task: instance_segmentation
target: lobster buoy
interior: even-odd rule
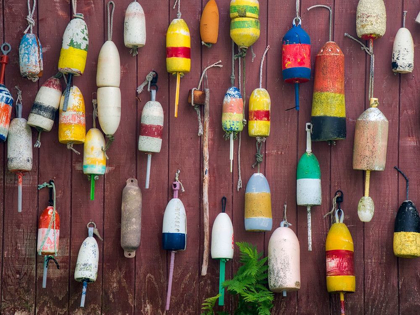
[[[357,7],[356,18],[356,30],[358,37],[359,37],[365,40],[373,40],[381,37],[385,35],[386,29],[386,10],[385,5],[383,0],[360,0]]]
[[[405,23],[407,11],[404,11],[403,18],[403,25],[398,31],[394,40],[392,58],[392,71],[395,73],[400,73],[404,74],[413,72],[414,68],[414,44],[412,36],[409,30],[405,27]]]
[[[124,43],[127,48],[130,48],[130,54],[135,57],[138,53],[138,48],[143,47],[146,43],[146,25],[145,14],[143,9],[141,5],[136,1],[134,1],[129,4],[125,13],[124,26]]]
[[[129,178],[126,182],[126,186],[124,187],[122,195],[121,218],[121,246],[124,251],[124,256],[127,258],[134,258],[136,254],[136,250],[140,247],[141,231],[142,198],[141,190],[140,190],[137,179],[133,178]]]
[[[300,245],[297,237],[293,230],[289,228],[290,224],[285,217],[279,226],[273,233],[270,238],[268,246],[268,279],[269,289],[273,292],[278,293],[282,292],[284,297],[289,292],[299,290],[301,286],[300,267]]]
[[[104,137],[102,133],[99,129],[95,128],[91,128],[86,135],[86,138],[84,143],[83,162],[83,173],[89,177],[91,184],[90,199],[94,201],[95,187],[95,182],[99,177],[99,175],[104,175],[106,171],[106,156],[104,151],[105,145],[105,141]]]
[[[306,124],[307,140],[307,145],[306,152],[304,153],[299,161],[297,168],[297,205],[307,207],[308,239],[308,250],[312,252],[312,240],[311,217],[311,206],[320,206],[322,201],[321,178],[321,174],[319,162],[312,151],[311,141],[312,125],[309,123]]]
[[[335,214],[336,222],[331,227],[328,233],[326,241],[326,275],[327,291],[330,293],[340,293],[341,309],[341,314],[345,314],[344,307],[344,293],[355,293],[356,286],[356,282],[354,270],[354,246],[352,237],[348,228],[343,222],[344,218],[344,211],[338,207]],[[341,216],[339,220],[338,216],[338,212],[341,211]]]
[[[18,88],[18,96],[16,104],[16,118],[14,118],[10,124],[9,134],[7,144],[7,162],[8,170],[18,176],[18,212],[22,212],[22,185],[24,173],[32,170],[33,163],[32,140],[32,134],[31,129],[28,125],[26,119],[22,118],[22,101],[21,92]]]
[[[272,227],[272,217],[271,194],[270,188],[266,177],[261,173],[254,173],[248,181],[245,194],[245,230],[248,231],[258,232],[271,231]]]
[[[29,115],[28,120],[28,125],[34,128],[36,128],[39,134],[37,144],[36,142],[35,147],[41,147],[40,136],[41,132],[48,132],[52,129],[56,115],[56,113],[59,107],[62,92],[60,80],[57,77],[53,76],[46,81],[41,87],[36,96]]]
[[[244,108],[243,99],[239,89],[232,85],[227,91],[224,97],[223,103],[222,118],[222,127],[226,134],[225,137],[229,137],[230,141],[230,172],[234,171],[233,170],[233,155],[234,143],[233,141],[237,134],[243,130],[243,122],[244,114],[243,112]]]
[[[220,259],[219,291],[219,305],[222,306],[224,305],[224,295],[225,291],[223,285],[222,285],[225,280],[225,265],[228,260],[233,259],[234,253],[234,235],[233,226],[229,215],[225,213],[226,205],[226,197],[222,197],[222,212],[218,214],[214,222],[212,230],[211,247],[211,257],[214,259]]]
[[[37,251],[39,255],[44,255],[44,267],[42,288],[46,288],[47,280],[48,265],[50,260],[53,260],[59,269],[58,263],[54,257],[58,253],[59,249],[60,225],[60,216],[56,210],[55,201],[55,188],[54,181],[50,180],[49,182],[38,186],[38,190],[49,186],[49,205],[40,215],[38,226]]]
[[[353,155],[353,170],[366,170],[365,196],[360,199],[358,206],[358,216],[362,222],[370,222],[374,213],[374,203],[372,199],[369,195],[370,175],[370,171],[384,171],[386,162],[389,122],[383,114],[378,108],[379,103],[377,98],[371,98],[370,103],[370,107],[360,115],[356,122]]]
[[[311,44],[309,35],[302,29],[300,17],[296,17],[292,23],[292,28],[284,35],[282,42],[282,72],[283,78],[287,83],[291,83],[295,85],[295,109],[299,111],[299,84],[304,83],[309,81],[311,76]]]
[[[170,300],[171,296],[173,275],[175,255],[176,251],[182,251],[186,249],[187,233],[187,219],[184,205],[178,197],[178,192],[180,188],[180,181],[176,181],[172,183],[173,197],[169,202],[165,210],[163,221],[162,240],[163,249],[171,251],[170,268],[168,283],[168,287],[166,305],[166,311],[168,311],[170,306]]]
[[[394,168],[406,179],[406,200],[401,205],[398,211],[395,222],[393,242],[393,250],[395,256],[403,258],[411,258],[420,257],[420,216],[414,204],[409,198],[409,179],[404,173],[395,166]]]
[[[231,20],[230,29],[230,35],[232,39],[235,43],[240,49],[246,49],[253,45],[260,37],[260,31],[259,10],[259,4],[258,0],[231,0],[230,5],[230,16]]]
[[[250,137],[268,137],[270,134],[270,119],[271,101],[270,96],[267,90],[263,88],[256,88],[252,93],[249,100],[249,112],[248,129],[248,133]]]
[[[102,87],[97,89],[98,111],[98,117],[101,128],[107,137],[109,138],[113,136],[117,130],[119,126],[121,118],[121,93],[120,88],[116,87]]]
[[[41,44],[39,40],[35,34],[30,33],[24,35],[20,43],[19,50],[19,58],[20,72],[21,76],[35,82],[42,76],[43,72],[43,61],[42,48]]]
[[[65,98],[64,94],[61,98],[59,110],[59,126],[58,130],[59,136],[59,142],[67,145],[68,149],[73,149],[73,144],[81,144],[85,142],[86,132],[85,107],[85,104],[83,96],[80,90],[76,85],[70,88],[70,92],[67,111],[64,111],[64,106]]]
[[[332,141],[346,139],[346,115],[345,100],[344,77],[344,70],[345,58],[343,53],[339,46],[332,39],[332,10],[329,6],[321,5],[315,5],[307,9],[318,8],[325,8],[329,10],[330,14],[330,20],[329,41],[324,45],[316,56],[314,82],[314,88],[312,106],[311,122],[313,126],[312,136],[312,141]]]
[[[216,44],[218,39],[219,25],[219,12],[217,4],[215,0],[209,0],[204,8],[201,18],[200,23],[200,34],[203,45],[210,47],[214,44]]]
[[[180,82],[181,76],[191,71],[191,38],[189,28],[185,21],[181,18],[180,5],[180,1],[178,1],[178,9],[177,18],[171,22],[168,28],[166,36],[166,61],[167,73],[176,74],[176,84],[175,107],[174,117],[178,117],[179,96]]]
[[[98,58],[98,62],[96,79],[96,83],[98,87],[114,87],[119,88],[120,84],[120,58],[118,50],[115,44],[112,40],[107,40],[103,45],[100,51]]]
[[[10,44],[6,43],[2,43],[1,50],[3,54],[0,58],[1,69],[0,70],[0,140],[6,141],[9,129],[11,118],[13,102],[14,102],[13,98],[11,94],[4,84],[5,68],[9,60],[8,53],[10,52],[11,48]]]
[[[79,250],[75,269],[74,278],[77,281],[83,283],[83,287],[80,307],[84,307],[86,298],[87,288],[88,283],[92,283],[96,281],[97,277],[99,260],[99,249],[98,244],[95,238],[94,239],[94,234],[102,240],[94,222],[90,222],[87,224],[88,232],[88,236],[83,242]]]

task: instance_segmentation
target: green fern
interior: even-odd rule
[[[213,309],[220,295],[221,294],[216,295],[216,296],[205,299],[202,305],[202,309],[203,313],[200,314],[202,315],[212,315],[214,314]]]

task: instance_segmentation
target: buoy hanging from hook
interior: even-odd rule
[[[413,72],[414,68],[414,44],[413,39],[411,33],[405,26],[407,11],[403,11],[403,25],[398,31],[395,37],[393,46],[392,59],[392,71],[395,73],[399,73],[404,74]]]

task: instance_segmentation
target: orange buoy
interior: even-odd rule
[[[215,0],[209,0],[204,9],[201,17],[200,24],[200,34],[203,45],[210,47],[214,44],[216,44],[218,39],[219,25],[219,12],[217,4]]]

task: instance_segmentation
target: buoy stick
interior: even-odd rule
[[[94,200],[95,194],[95,175],[93,174],[89,175],[91,176],[91,182],[90,197],[91,200]]]
[[[181,76],[180,78],[181,73],[179,72],[177,72],[176,87],[175,105],[175,118],[179,117],[178,116],[178,111],[179,99],[180,81]]]
[[[66,90],[65,88],[64,95],[65,97],[63,105],[63,110],[64,112],[68,110],[67,109],[70,93],[70,90],[72,86],[72,84],[73,74],[69,73],[68,76]]]
[[[224,306],[224,295],[225,291],[223,285],[224,280],[225,282],[225,269],[226,259],[220,259],[220,266],[219,285],[219,295],[220,293],[219,302],[219,306]]]
[[[295,108],[298,112],[299,108],[299,83],[295,83]]]
[[[341,315],[345,315],[345,305],[344,296],[344,292],[340,292],[340,296],[341,308]]]
[[[83,287],[82,291],[81,302],[80,307],[84,307],[85,303],[85,300],[87,291],[87,287],[88,283],[87,281],[83,281]]]
[[[312,239],[311,222],[311,206],[307,206],[307,216],[308,234],[308,251],[312,251]]]
[[[231,133],[230,136],[230,171],[232,174],[233,170],[233,158],[234,142],[233,137],[234,137],[233,133]]]
[[[166,305],[166,311],[168,311],[170,306],[171,293],[172,289],[172,284],[174,267],[175,253],[177,252],[173,251],[172,250],[171,255],[170,266],[168,283],[168,287]]]
[[[46,288],[47,282],[48,265],[48,261],[49,261],[47,256],[44,256],[44,264],[43,277],[42,288]]]
[[[151,164],[152,158],[152,154],[150,153],[148,153],[147,163],[146,180],[145,188],[148,189],[149,189],[150,177]]]
[[[365,197],[369,197],[370,181],[370,172],[371,172],[370,170],[366,170],[365,187]]]
[[[18,212],[22,212],[22,190],[23,174],[20,172],[17,173],[18,179]]]

